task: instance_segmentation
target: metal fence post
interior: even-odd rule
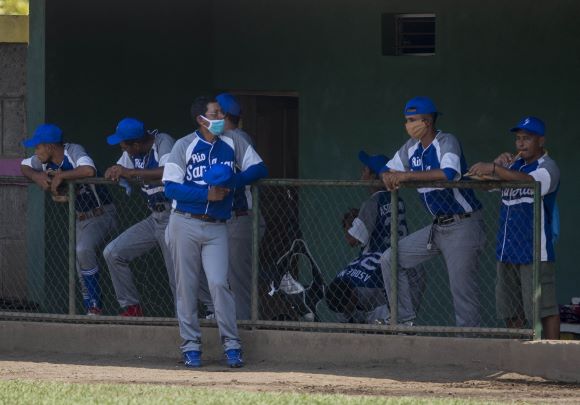
[[[540,313],[540,304],[541,290],[540,277],[541,255],[541,212],[542,208],[541,197],[541,189],[540,182],[535,182],[534,187],[534,207],[533,211],[534,215],[533,225],[533,239],[534,243],[533,258],[533,320],[534,340],[541,340],[542,328]]]
[[[76,311],[75,287],[76,271],[76,222],[75,199],[75,183],[71,181],[68,184],[68,235],[69,239],[68,244],[68,296],[69,300],[68,305],[68,311],[70,315],[75,315]]]
[[[391,319],[390,324],[396,326],[398,323],[398,238],[399,234],[398,219],[398,190],[391,191],[391,249],[390,247],[391,255],[390,257],[391,261],[391,286],[389,296]]]
[[[260,221],[259,200],[259,186],[255,183],[252,187],[252,277],[251,281],[252,285],[251,296],[251,320],[255,322],[258,320],[258,283],[259,261],[259,225]]]

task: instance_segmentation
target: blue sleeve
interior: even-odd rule
[[[389,167],[386,165],[380,169],[379,174],[390,171]]]
[[[233,178],[233,188],[240,188],[252,183],[260,179],[268,176],[268,171],[266,167],[263,162],[259,163],[251,166],[244,171],[239,173],[236,173]]]
[[[454,169],[448,168],[441,169],[444,173],[448,181],[453,181],[456,179],[457,173]]]
[[[206,202],[208,195],[208,189],[192,187],[169,181],[164,182],[165,188],[165,194],[168,198],[183,202]]]

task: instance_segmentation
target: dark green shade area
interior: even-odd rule
[[[560,167],[562,175],[559,199],[562,227],[557,249],[558,294],[561,304],[580,294],[580,274],[575,253],[575,236],[580,225],[576,209],[580,194],[575,177],[579,144],[576,119],[580,106],[580,23],[580,3],[572,0],[533,2],[523,0],[474,2],[442,1],[352,1],[342,0],[296,1],[226,0],[204,1],[111,1],[87,2],[52,0],[46,4],[45,54],[46,120],[60,124],[67,138],[85,145],[101,167],[116,161],[120,152],[104,142],[122,117],[133,116],[178,138],[191,131],[190,104],[195,96],[209,90],[295,91],[299,94],[299,174],[301,178],[353,179],[359,176],[358,150],[390,156],[407,140],[402,123],[402,109],[407,99],[419,95],[431,96],[444,115],[439,121],[440,128],[459,136],[469,163],[491,160],[501,152],[514,150],[514,137],[508,131],[523,115],[535,115],[547,122],[547,148]],[[436,15],[436,54],[428,57],[385,56],[385,16],[404,13],[432,13]],[[36,111],[41,100],[29,99],[30,108]],[[32,2],[33,13],[39,2]]]

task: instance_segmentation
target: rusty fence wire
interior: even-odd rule
[[[508,189],[537,189],[536,183],[478,182],[407,183],[394,192],[387,193],[378,182],[268,179],[253,185],[252,263],[246,274],[251,275],[251,318],[238,321],[244,327],[308,330],[538,338],[540,333],[537,305],[532,319],[523,319],[518,329],[510,329],[497,312],[497,268],[496,252],[500,222],[500,191]],[[117,262],[128,264],[136,290],[130,295],[138,298],[143,317],[118,317],[126,309],[112,280],[110,268],[103,253],[106,247],[128,229],[148,219],[152,214],[135,183],[131,194],[117,184],[101,179],[86,179],[68,188],[67,198],[57,201],[24,178],[0,178],[2,213],[15,205],[14,214],[0,217],[2,233],[0,240],[1,316],[61,320],[76,322],[175,323],[174,303],[164,259],[159,244],[150,244],[135,257],[114,257]],[[474,221],[477,225],[455,249],[475,256],[472,268],[466,265],[465,274],[450,273],[446,259],[456,268],[462,256],[438,254],[437,240],[428,239],[434,246],[434,254],[423,262],[404,267],[405,252],[399,252],[398,245],[405,247],[405,238],[433,225],[433,216],[425,209],[417,188],[471,189],[483,207],[469,218],[447,217],[438,225],[440,234],[457,222]],[[101,316],[87,316],[87,286],[78,270],[79,255],[91,256],[79,233],[89,234],[97,269]],[[76,210],[74,204],[79,187],[103,187],[113,200],[103,211],[92,212],[85,217]],[[534,228],[521,229],[521,238],[534,240],[534,296],[538,296],[540,204],[537,192],[534,196]],[[458,300],[471,302],[471,316],[477,318],[466,321]],[[515,289],[509,303],[521,312],[522,298]],[[97,237],[92,227],[106,216],[111,219]],[[476,293],[468,297],[463,296],[474,288]],[[213,325],[215,321],[202,320],[202,324]],[[168,211],[157,216],[170,215]]]

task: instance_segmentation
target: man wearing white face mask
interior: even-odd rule
[[[235,139],[222,135],[224,128],[224,114],[215,98],[197,97],[190,110],[198,130],[176,142],[165,165],[163,176],[166,197],[173,199],[173,208],[166,231],[166,238],[174,264],[176,284],[176,305],[180,334],[183,339],[182,350],[185,367],[201,367],[201,333],[197,313],[200,272],[205,272],[215,311],[215,315],[225,352],[227,365],[231,367],[242,367],[243,363],[239,336],[236,323],[236,311],[234,298],[228,284],[228,238],[226,224],[231,215],[234,192],[267,175],[267,170],[262,160],[249,143],[240,137]],[[240,169],[234,174],[233,167]]]
[[[398,246],[399,265],[404,268],[412,268],[429,259],[442,254],[447,267],[455,314],[456,325],[462,327],[477,327],[480,323],[479,303],[477,282],[478,256],[485,242],[481,212],[481,204],[470,189],[449,189],[419,188],[418,191],[424,207],[433,218],[433,223],[400,240]],[[436,130],[435,123],[439,114],[433,102],[428,97],[415,97],[407,103],[404,110],[406,131],[411,138],[399,150],[383,169],[381,177],[387,189],[392,190],[398,188],[400,182],[409,181],[458,181],[467,169],[461,146],[456,137],[451,134]],[[381,266],[388,296],[390,287],[391,250],[389,249],[381,256]],[[402,295],[408,294],[408,287],[399,279],[400,302],[411,302]],[[413,312],[412,308],[400,308],[401,313]]]

